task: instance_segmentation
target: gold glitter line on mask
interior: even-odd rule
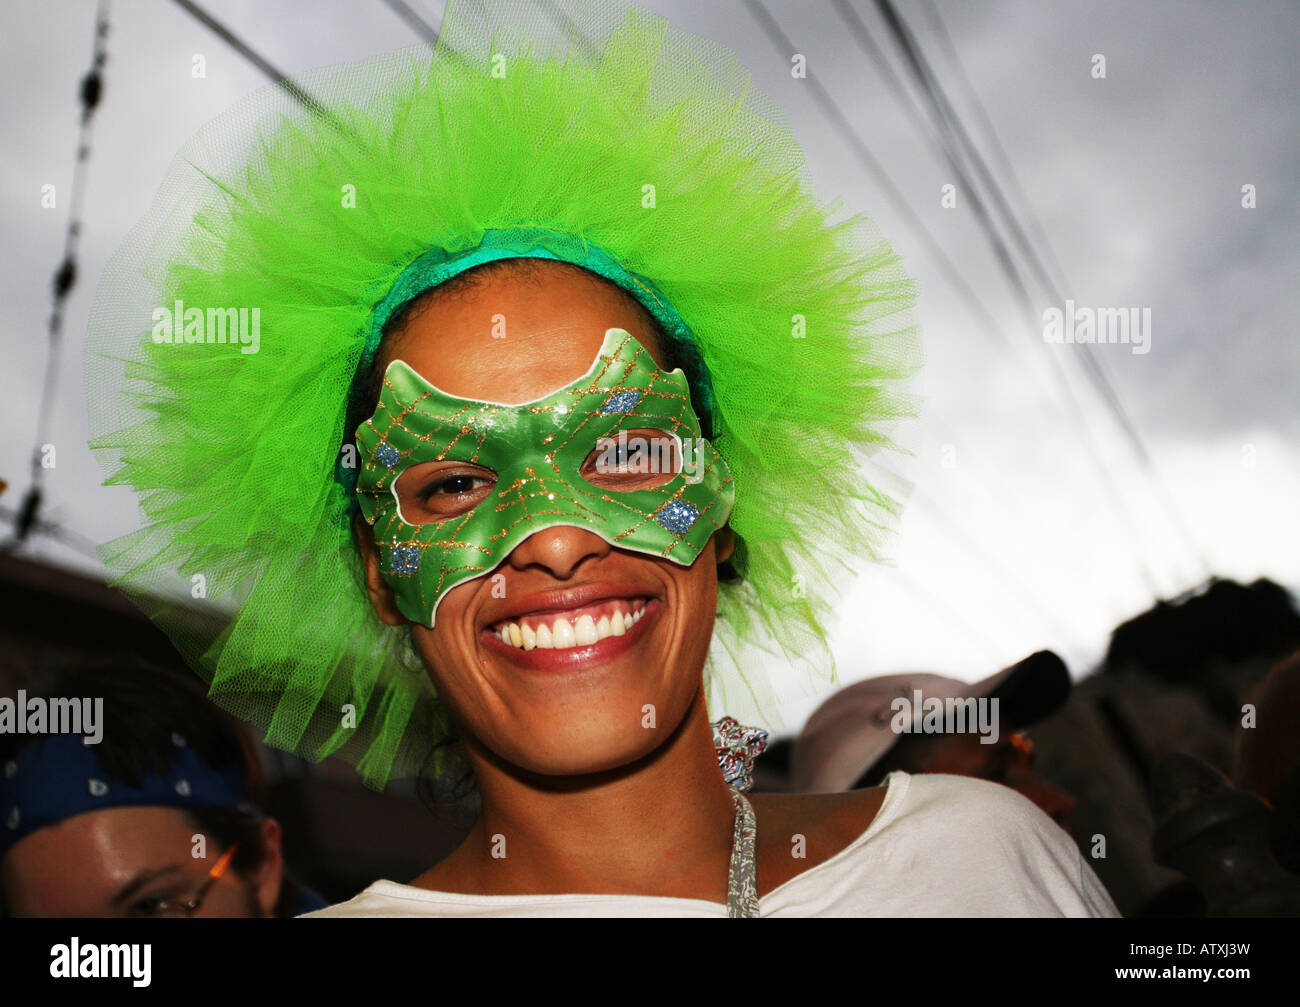
[[[440,439],[449,435],[448,427],[455,428],[459,423],[459,431],[446,445],[441,448],[437,456],[429,461],[446,461],[448,453],[467,435],[472,433],[478,436],[472,457],[468,459],[453,459],[476,463],[487,435],[486,431],[479,431],[473,422],[465,423],[462,417],[474,407],[467,405],[448,418],[436,413],[417,410],[413,407],[404,409],[402,415],[412,414],[439,425],[422,436],[404,422],[396,421],[388,427],[388,432],[396,425],[414,439],[427,445],[436,437]],[[414,450],[402,452],[403,458],[409,458]]]
[[[580,424],[569,435],[563,443],[548,452],[548,461],[552,460],[555,454],[568,447],[588,423],[605,416],[599,413],[599,408],[614,395],[624,390],[628,367],[614,388],[598,388],[582,396],[594,395],[601,401],[593,408],[582,410],[586,415]],[[642,396],[678,401],[680,406],[677,416],[672,418],[673,428],[670,432],[676,434],[681,428],[693,431],[694,427],[681,420],[689,404],[689,396],[677,390],[671,393],[659,392],[652,388],[647,390],[635,389]],[[637,411],[633,410],[608,416],[618,418],[612,432],[616,432],[624,427],[629,418],[651,421],[655,424],[655,429],[661,429],[658,424],[665,422],[666,417],[653,417]],[[666,379],[657,369],[649,374],[652,381]],[[552,435],[544,442],[549,445],[552,439]]]
[[[607,502],[621,506],[639,516],[641,520],[616,537],[620,540],[634,533],[645,524],[651,522],[658,523],[654,515],[674,500],[684,500],[685,486],[669,494],[663,494],[665,501],[648,514],[633,507],[617,497],[605,495],[603,499]],[[687,536],[708,514],[722,499],[722,490],[733,481],[733,477],[729,475],[720,483],[717,498],[706,505],[698,514],[690,529],[680,533],[665,529],[675,536],[675,540],[661,553],[666,557],[679,545],[685,541]],[[716,532],[721,526],[711,520],[708,522]]]
[[[490,537],[495,540],[505,537],[519,525],[532,522],[535,517],[547,516],[574,517],[586,516],[588,523],[600,516],[585,505],[571,492],[567,494],[558,494],[559,498],[572,505],[570,511],[558,506],[554,509],[529,510],[528,499],[543,496],[549,501],[556,501],[557,495],[554,488],[547,485],[547,477],[538,477],[533,467],[526,467],[525,476],[518,479],[499,494],[499,499],[507,494],[515,493],[515,499],[497,507],[497,512],[516,506],[522,509],[523,515],[512,522],[504,529]],[[537,484],[538,491],[525,493],[522,488],[531,483]],[[556,479],[565,490],[573,491],[571,486],[558,475]]]

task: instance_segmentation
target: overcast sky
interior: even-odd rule
[[[964,191],[953,209],[940,205],[944,185],[959,181],[937,153],[934,131],[873,2],[849,0],[887,64],[860,46],[833,0],[767,1],[765,8],[807,63],[807,79],[791,76],[791,50],[773,41],[753,7],[737,0],[645,0],[679,27],[730,45],[788,117],[806,150],[818,194],[875,217],[921,285],[919,315],[928,363],[914,386],[923,399],[920,419],[900,434],[912,455],[892,463],[916,488],[889,564],[869,568],[845,594],[837,653],[842,681],[912,669],[976,680],[1044,646],[1060,652],[1077,676],[1096,664],[1115,623],[1203,582],[1207,571],[1248,580],[1264,575],[1300,589],[1300,338],[1298,70],[1300,7],[1289,0],[1235,3],[898,0],[898,9],[1022,222],[1059,267],[1060,293],[1082,307],[1150,309],[1150,352],[1113,344],[1095,350],[1168,494],[1163,499],[1082,370],[1079,347],[1047,345],[1005,281]],[[96,117],[77,286],[68,302],[45,517],[100,543],[135,527],[133,494],[99,487],[102,471],[88,449],[81,359],[87,315],[103,264],[148,207],[175,152],[195,130],[267,79],[185,10],[165,0],[115,0],[103,103]],[[16,508],[26,487],[45,357],[50,278],[61,256],[68,202],[42,209],[42,185],[68,193],[76,139],[78,81],[90,62],[95,6],[90,0],[5,0],[0,33],[0,203],[4,363],[0,370],[0,476],[10,483],[0,505]],[[287,74],[409,46],[420,38],[381,0],[198,0]],[[40,536],[25,547],[27,554],[92,573],[100,566],[86,551]],[[821,85],[890,179],[883,184],[817,100]],[[784,713],[797,726],[817,701],[789,691]],[[442,0],[412,0],[411,7],[433,27],[441,23]],[[1062,302],[1031,286],[1033,318]],[[193,55],[205,55],[206,78],[190,76]],[[914,222],[918,219],[951,264],[946,266]],[[1256,208],[1242,207],[1244,185],[1254,186]],[[953,267],[980,307],[952,280]],[[978,317],[991,315],[1001,343]],[[889,79],[907,86],[904,105]]]

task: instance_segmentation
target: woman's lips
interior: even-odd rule
[[[505,655],[518,665],[536,669],[554,670],[609,661],[628,651],[648,632],[663,604],[648,598],[608,599],[568,610],[533,613],[496,623],[481,632],[485,645],[493,652]]]

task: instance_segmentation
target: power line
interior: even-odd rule
[[[950,112],[946,117],[936,99],[942,90],[921,75],[922,86],[931,102],[930,116],[939,137],[942,155],[964,186],[972,203],[978,223],[990,240],[997,260],[1019,301],[1026,320],[1032,331],[1036,326],[1036,317],[1029,294],[1014,261],[976,187],[971,182],[961,163],[962,152],[952,130],[948,128],[948,120],[955,117]],[[1094,441],[1089,427],[1057,356],[1049,355],[1049,366],[1064,401],[1067,417],[1071,414],[1079,418],[1079,427],[1085,450],[1108,494],[1108,498],[1133,544],[1137,545],[1138,534],[1128,510],[1123,505],[1121,491]],[[872,41],[865,25],[845,0],[836,0],[836,5],[858,44],[871,56],[881,60],[883,56]],[[1154,596],[1161,592],[1146,564],[1134,550],[1133,556],[1143,583]],[[916,58],[909,58],[908,63],[914,73],[926,65]],[[889,75],[897,93],[902,87]],[[1137,433],[1129,423],[1128,430]],[[912,56],[905,48],[905,56]]]
[[[57,393],[63,314],[67,298],[77,279],[77,250],[81,233],[86,171],[91,151],[90,141],[93,116],[103,97],[103,71],[107,61],[108,0],[98,0],[91,70],[81,80],[79,95],[82,108],[71,189],[69,222],[65,237],[64,254],[53,280],[53,306],[48,325],[49,349],[31,463],[31,483],[18,510],[3,513],[14,520],[14,542],[23,542],[34,528],[49,533],[52,526],[40,519],[44,477],[43,446],[48,442],[53,408]],[[320,102],[299,86],[287,80],[281,72],[214,17],[190,0],[174,0],[178,5],[214,32],[311,112],[339,130],[345,130]]]
[[[77,280],[77,254],[82,227],[81,219],[87,168],[90,156],[93,117],[103,95],[103,72],[107,59],[107,39],[109,31],[108,0],[100,0],[97,6],[91,68],[80,81],[79,94],[81,108],[76,157],[73,168],[68,222],[62,258],[53,278],[53,304],[48,323],[48,352],[31,461],[31,481],[22,503],[14,516],[14,541],[23,542],[38,524],[45,476],[44,446],[48,443],[57,393],[62,337],[63,315],[67,298]]]
[[[984,305],[957,270],[938,242],[929,231],[880,163],[876,159],[822,85],[813,77],[806,77],[803,82],[808,85],[824,114],[833,121],[862,164],[900,215],[920,238],[955,290],[961,294],[983,326],[983,331],[1003,349],[1014,354],[1014,348]],[[795,52],[795,47],[759,0],[744,0],[744,4],[761,28],[780,52]]]
[[[324,104],[299,85],[288,79],[286,75],[257,52],[226,26],[192,0],[173,0],[176,4],[209,29],[309,111],[341,132],[345,132],[345,128],[329,111]]]
[[[835,0],[835,4],[848,24],[851,32],[859,46],[866,52],[869,60],[876,68],[901,106],[913,110],[912,121],[919,122],[924,118],[925,112],[895,72],[884,52],[878,47],[865,25],[845,0]],[[954,153],[942,132],[936,133],[918,128],[918,133],[938,157],[946,160],[955,168]],[[965,543],[957,526],[946,518],[936,505],[930,504],[933,513],[947,524],[949,531]],[[1155,588],[1150,574],[1140,562],[1139,571],[1145,584],[1150,588]]]
[[[870,152],[865,143],[826,90],[814,76],[804,79],[824,114],[836,124],[842,137],[856,153],[861,163],[875,179],[885,196],[921,239],[953,288],[963,297],[994,342],[1018,361],[1014,348],[978,297],[961,276],[950,259],[881,165]],[[1057,360],[1049,356],[1049,361],[1056,370],[1066,398],[1080,418],[1079,426],[1089,458],[1097,468],[1102,482],[1109,491],[1108,500],[1131,537],[1137,533],[1130,526],[1132,520],[1121,500],[1119,490],[1094,442]],[[759,0],[744,0],[746,7],[780,52],[793,52],[796,48]],[[1143,583],[1155,597],[1160,593],[1151,573],[1141,558],[1134,552],[1133,559]]]
[[[860,48],[867,54],[870,64],[876,68],[901,107],[912,109],[912,115],[908,121],[919,121],[924,115],[924,109],[905,86],[883,51],[876,43],[851,7],[843,0],[834,1]],[[947,156],[941,140],[932,133],[924,130],[917,130],[918,134],[936,156],[941,159]]]
[[[29,530],[58,540],[97,562],[102,562],[95,542],[83,535],[58,523],[34,515],[28,518]],[[17,522],[23,519],[22,511],[0,506],[0,520]],[[0,545],[0,553],[8,552],[16,545],[18,540],[14,539]]]
[[[998,264],[1010,286],[1031,331],[1036,331],[1038,317],[1027,286],[978,188],[963,165],[963,159],[983,165],[910,32],[889,0],[875,0],[885,22],[929,102],[936,131],[940,137],[945,157],[967,194],[978,224],[988,238]],[[1122,502],[1122,491],[1093,440],[1080,403],[1068,381],[1059,354],[1048,354],[1049,367],[1070,412],[1079,417],[1085,447],[1112,499],[1112,505],[1133,539],[1137,538],[1131,517]],[[1146,453],[1136,430],[1090,352],[1085,352],[1084,359],[1089,366],[1095,384],[1142,460]],[[855,29],[855,37],[867,36],[866,29],[846,0],[837,0],[836,6]],[[1161,593],[1146,563],[1136,558],[1143,581],[1154,596]],[[1037,261],[1032,249],[1022,243],[1021,250],[1033,263]],[[1000,208],[1014,221],[1014,215],[999,194]],[[985,167],[983,173],[987,186],[996,191],[996,186]],[[1040,266],[1039,281],[1051,283]],[[1024,237],[1017,225],[1014,231]]]
[[[432,43],[436,41],[438,32],[431,26],[403,0],[384,0],[382,1],[425,41]]]
[[[973,109],[1002,174],[1010,180],[1011,190],[1026,214],[1028,226],[1033,231],[1037,244],[1059,291],[1066,285],[1061,266],[1034,209],[1021,187],[995,128],[968,77],[942,19],[932,0],[922,0],[922,6],[941,45],[957,73],[958,82],[966,93],[967,104]],[[1180,532],[1190,545],[1205,572],[1209,575],[1209,564],[1196,541],[1184,524],[1176,505],[1169,503]],[[1168,490],[1163,481],[1157,481],[1158,490],[1167,495]]]
[[[876,0],[877,7],[935,112],[937,129],[948,136],[947,149],[963,152],[995,202],[1014,240],[1044,289],[1060,303],[1064,300],[1061,289],[1055,284],[1020,225],[983,159],[969,137],[909,28],[890,0]],[[1168,515],[1178,529],[1192,555],[1206,573],[1208,567],[1157,471],[1142,438],[1090,345],[1084,344],[1080,357],[1086,374],[1112,415],[1138,460]],[[968,192],[974,210],[993,247],[998,261],[1033,330],[1038,318],[1026,285],[972,180],[958,163],[953,164]],[[1059,374],[1059,364],[1054,354],[1049,357]],[[847,7],[843,0],[837,6]]]
[[[1020,183],[998,134],[964,69],[962,62],[932,0],[921,0],[921,4],[933,31],[950,64],[965,95],[967,104],[973,111],[1000,172],[1007,180],[1018,205],[1024,208],[1028,227],[1032,232],[1033,242],[1058,288],[1066,287],[1062,270],[1051,245]]]
[[[912,33],[890,0],[876,0],[883,19],[928,102],[936,131],[942,138],[952,167],[961,174],[977,213],[993,236],[998,239],[997,249],[1009,269],[1014,269],[1009,253],[994,231],[989,213],[976,186],[972,184],[959,162],[963,155],[983,182],[1023,256],[1037,274],[1037,278],[1045,289],[1053,290],[1053,282],[1041,265],[1035,250],[1029,243],[1013,211],[1003,196],[953,108]],[[836,0],[836,4],[846,18],[856,20],[856,14],[845,0]],[[1012,278],[1013,283],[1020,284],[1019,276]]]

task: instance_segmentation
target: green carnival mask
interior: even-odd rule
[[[363,517],[373,526],[385,579],[393,588],[399,609],[406,617],[432,627],[439,602],[453,587],[491,572],[526,538],[549,527],[574,526],[593,531],[612,545],[690,565],[731,514],[735,484],[724,459],[704,437],[691,404],[687,379],[681,370],[662,372],[646,349],[625,330],[611,328],[589,372],[573,383],[532,403],[510,405],[466,399],[440,391],[399,359],[388,366],[376,413],[355,432],[363,461],[356,488]],[[401,475],[414,464],[449,460],[470,463],[496,472],[496,482],[474,508],[444,519],[412,523],[404,517],[396,488]],[[623,490],[592,484],[580,472],[594,455],[615,471],[661,471],[659,485]],[[676,459],[668,463],[642,439],[622,436],[632,429],[664,431],[676,445]]]

